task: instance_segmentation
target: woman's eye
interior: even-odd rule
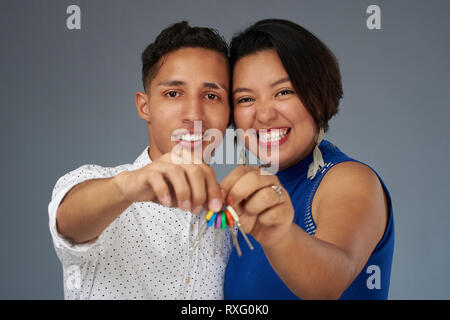
[[[295,93],[291,90],[285,89],[286,90],[282,90],[275,95],[280,96],[281,96],[290,94]]]
[[[170,91],[165,94],[165,95],[171,98],[175,98],[180,95],[179,94],[179,93],[175,91]]]
[[[249,97],[243,97],[245,98],[241,98],[237,100],[238,105],[240,103],[245,103],[253,101],[253,99]]]

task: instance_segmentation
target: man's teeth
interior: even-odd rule
[[[202,140],[203,136],[204,135],[194,134],[187,134],[183,135],[180,135],[179,138],[180,140],[189,141],[195,141]]]
[[[273,142],[278,141],[285,137],[287,135],[288,131],[288,129],[281,129],[279,130],[273,130],[269,132],[265,132],[263,131],[259,132],[259,140],[261,140],[263,142]]]

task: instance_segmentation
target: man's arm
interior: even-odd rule
[[[58,232],[76,243],[83,243],[95,239],[127,208],[134,202],[152,201],[168,206],[175,206],[185,210],[194,210],[194,213],[199,213],[201,209],[208,206],[210,210],[217,211],[222,208],[222,195],[213,170],[207,164],[175,164],[171,162],[171,155],[169,152],[150,164],[138,170],[122,172],[111,178],[89,180],[77,185],[69,191],[58,207],[56,215],[56,221]]]
[[[88,180],[81,183],[72,188],[61,202],[58,208],[56,216],[56,223],[58,232],[74,241],[76,243],[82,243],[87,242],[96,238],[127,208],[132,204],[121,192],[117,184],[117,176],[109,178]]]

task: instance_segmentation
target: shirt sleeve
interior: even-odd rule
[[[49,221],[49,227],[53,242],[57,255],[63,264],[68,263],[78,263],[97,258],[108,246],[108,239],[107,234],[112,232],[113,223],[96,239],[88,243],[78,244],[59,233],[56,226],[56,213],[60,203],[64,197],[74,186],[87,180],[112,177],[113,175],[111,168],[104,167],[92,165],[84,165],[70,172],[59,178],[54,187],[52,193],[52,197],[48,207]]]

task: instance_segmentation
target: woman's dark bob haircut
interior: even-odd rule
[[[313,118],[319,128],[323,128],[326,133],[328,129],[328,122],[338,111],[339,100],[343,97],[341,78],[338,62],[335,56],[327,46],[306,29],[290,21],[279,19],[266,19],[255,23],[247,29],[232,38],[230,52],[231,67],[234,67],[237,61],[246,56],[268,49],[276,50],[295,90],[300,99]]]

